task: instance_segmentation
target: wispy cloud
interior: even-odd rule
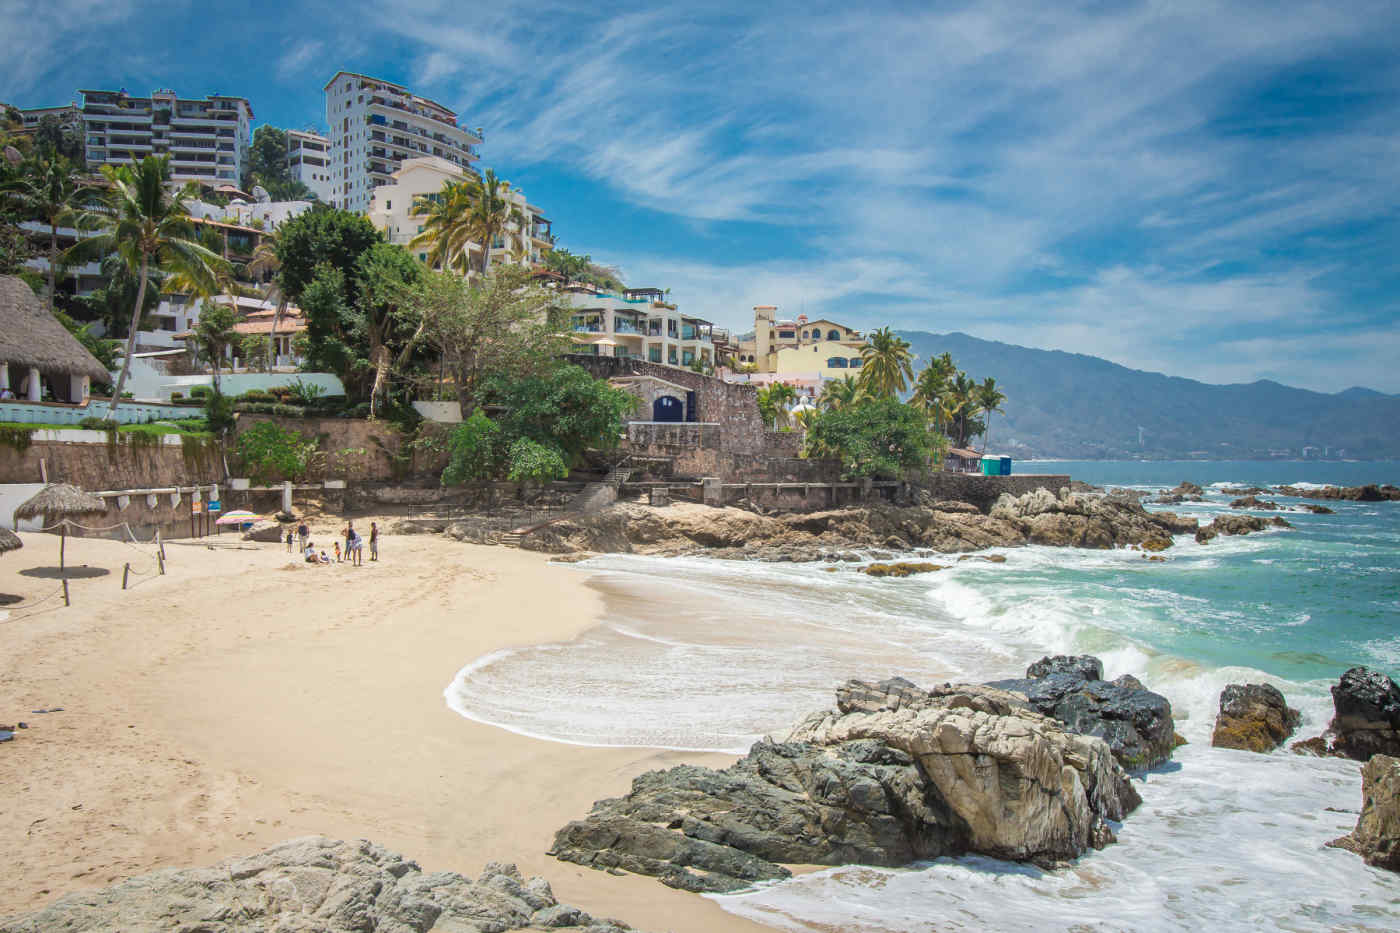
[[[278,61],[276,68],[278,76],[282,81],[290,81],[305,74],[314,65],[324,71],[324,59],[325,44],[322,40],[309,39],[295,42],[290,45]]]

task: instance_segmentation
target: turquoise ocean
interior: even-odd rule
[[[1005,564],[933,556],[949,569],[901,580],[872,579],[843,564],[834,574],[814,565],[608,555],[575,565],[605,597],[603,623],[570,642],[505,651],[469,660],[444,692],[448,705],[466,717],[555,742],[741,752],[759,736],[780,736],[807,711],[832,706],[833,689],[846,679],[902,675],[920,684],[1017,676],[1044,653],[1093,653],[1104,660],[1107,678],[1130,672],[1170,699],[1186,744],[1171,763],[1141,777],[1142,806],[1119,827],[1119,842],[1057,873],[978,857],[950,858],[897,870],[849,865],[716,900],[726,909],[785,931],[1096,930],[1400,930],[1400,880],[1324,843],[1352,829],[1362,799],[1358,765],[1279,752],[1262,755],[1208,747],[1220,690],[1232,681],[1273,683],[1304,716],[1297,739],[1321,733],[1331,716],[1330,684],[1349,666],[1362,664],[1400,676],[1400,503],[1325,502],[1336,514],[1316,515],[1301,510],[1302,500],[1271,496],[1295,528],[1200,543],[1181,535],[1160,564],[1130,550],[1090,551],[1036,547],[1003,549]],[[1023,462],[1017,471],[1066,473],[1089,483],[1158,491],[1186,479],[1206,487],[1207,502],[1162,507],[1206,520],[1229,510],[1228,485],[1351,485],[1400,481],[1396,462]]]

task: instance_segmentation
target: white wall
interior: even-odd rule
[[[263,390],[292,385],[298,381],[320,387],[325,395],[345,395],[345,388],[337,376],[325,373],[242,373],[220,375],[221,389],[225,395],[233,396],[255,389]],[[195,386],[212,386],[212,375],[205,374],[173,377],[163,375],[160,387],[160,397],[168,400],[172,391],[178,391],[188,397],[190,389]]]
[[[14,511],[23,503],[45,488],[44,483],[33,483],[31,484],[0,484],[0,527],[23,531],[36,531],[42,528],[42,519],[25,519],[16,527],[13,518]],[[0,560],[13,559],[13,551],[9,557],[0,557]]]

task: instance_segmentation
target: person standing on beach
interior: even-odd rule
[[[292,554],[293,550],[293,539],[294,537],[292,529],[288,528],[285,541],[287,552]]]
[[[370,557],[371,561],[378,561],[378,544],[379,532],[376,522],[372,521],[371,524],[369,541],[370,549]]]
[[[304,519],[299,525],[297,529],[297,533],[299,540],[300,547],[304,551],[308,545],[309,541],[309,528]]]
[[[357,536],[353,526],[353,521],[348,521],[343,533],[345,541],[345,554],[349,559],[353,540]]]

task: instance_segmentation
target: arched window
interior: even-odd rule
[[[831,341],[837,341],[841,339],[840,330],[832,329],[827,332],[827,339]]]
[[[850,368],[860,368],[863,364],[863,359],[860,357],[854,357],[850,359]]]
[[[847,368],[848,364],[846,358],[836,357],[832,357],[827,360],[827,368]]]

